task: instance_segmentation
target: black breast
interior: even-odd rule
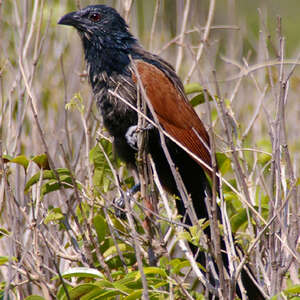
[[[123,99],[136,107],[137,95],[136,86],[129,75],[131,73],[128,67],[128,71],[122,74],[115,72],[113,72],[109,75],[104,71],[92,76],[90,75],[90,80],[92,85],[98,108],[102,116],[105,128],[109,131],[109,133],[113,138],[115,149],[120,158],[131,165],[135,165],[135,151],[126,143],[125,135],[129,127],[137,124],[138,119],[136,111],[129,107],[123,100]]]

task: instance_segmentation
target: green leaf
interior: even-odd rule
[[[299,285],[294,285],[284,290],[280,293],[277,294],[270,298],[270,300],[277,300],[281,293],[286,294],[284,295],[289,296],[289,299],[294,300],[300,300],[300,297],[297,296],[300,294],[300,285],[298,284]],[[294,294],[296,297],[291,298]]]
[[[59,287],[56,295],[56,299],[63,300],[68,300],[66,296],[66,294],[65,287],[68,291],[68,292],[73,288],[65,281],[64,285],[61,284]]]
[[[11,235],[10,234],[10,232],[4,228],[2,228],[4,227],[0,228],[0,238],[7,236]]]
[[[232,227],[232,231],[235,232],[244,224],[248,222],[247,213],[246,209],[242,208],[244,209],[239,210],[239,212],[232,216],[230,220],[231,225]]]
[[[42,186],[42,195],[44,195],[46,194],[60,189],[61,186],[60,185],[56,179],[52,180],[50,180]],[[72,187],[73,181],[72,183],[72,178],[69,176],[68,176],[65,175],[60,178],[62,186],[65,188],[72,188],[73,186]]]
[[[104,258],[110,258],[110,256],[114,256],[118,254],[116,247],[117,246],[111,246],[110,248],[103,253]],[[124,243],[119,243],[118,246],[120,251],[124,253],[125,252],[133,252],[133,248],[128,245]]]
[[[84,112],[84,110],[85,108],[83,99],[80,93],[75,93],[70,102],[65,105],[65,109],[68,110],[78,110],[82,115]]]
[[[40,171],[39,171],[29,179],[25,186],[24,192],[27,193],[32,185],[36,184],[39,180],[40,176]],[[43,174],[43,180],[47,180],[54,179],[56,180],[56,178],[55,174],[53,170],[44,170],[42,174]],[[62,168],[60,168],[56,170],[56,171],[59,177],[63,176],[64,175],[70,175],[70,171],[68,169]]]
[[[121,294],[120,291],[116,290],[102,290],[98,289],[98,290],[95,289],[86,295],[80,298],[80,300],[91,300],[108,299],[114,296],[120,295]],[[114,298],[111,299],[115,299],[115,296]]]
[[[262,139],[257,142],[257,144],[258,148],[267,153],[258,153],[258,162],[262,165],[264,165],[270,161],[272,157],[272,145],[270,140],[266,139]]]
[[[161,276],[166,278],[167,277],[167,273],[163,269],[156,267],[145,267],[144,266],[143,271],[145,275],[152,274],[161,275]],[[136,276],[136,280],[140,279],[141,275],[140,272],[137,272]]]
[[[4,162],[5,163],[9,162],[14,158],[12,156],[4,154],[3,156],[2,154],[2,158]]]
[[[97,235],[99,244],[100,243],[105,239],[106,234],[108,230],[108,226],[106,221],[101,215],[97,215],[93,218],[93,222]]]
[[[293,295],[300,295],[300,284],[296,285],[294,285],[288,288],[283,291],[284,294],[288,295],[292,294]]]
[[[129,280],[130,281],[125,282],[122,280],[114,282],[114,284],[115,288],[121,291],[125,294],[129,294],[133,292],[136,288],[138,285],[136,281],[134,281],[134,276],[133,279]],[[130,287],[130,288],[128,287],[129,285]]]
[[[182,231],[178,233],[177,237],[178,241],[179,239],[182,240],[186,240],[190,242],[192,242],[192,238],[190,232],[186,231]]]
[[[113,178],[113,175],[104,154],[98,145],[97,145],[93,148],[92,148],[89,154],[89,158],[91,162],[94,166],[94,171],[93,182],[95,186],[96,186],[105,192],[109,191],[109,187],[111,182],[110,178]],[[112,146],[110,142],[104,139],[103,138],[100,142],[103,147],[105,152],[111,161],[113,160]]]
[[[93,290],[93,289],[98,288],[98,287],[94,285],[96,284],[86,283],[85,284],[81,284],[73,288],[69,291],[69,295],[71,299],[78,299],[83,296],[87,294]]]
[[[130,300],[141,299],[142,293],[143,293],[143,289],[138,289],[140,290],[137,290],[132,293],[123,299],[126,300]]]
[[[20,155],[10,160],[10,162],[18,164],[24,167],[25,170],[25,172],[29,164],[29,161],[25,155]]]
[[[63,216],[62,212],[60,208],[54,208],[50,210],[47,215],[45,219],[44,218],[44,223],[47,224],[50,222],[57,221],[58,221],[64,218],[64,214]]]
[[[17,261],[17,258],[13,256],[0,256],[0,265],[2,265],[10,261]]]
[[[8,256],[0,256],[0,265],[2,265],[10,261],[10,257]]]
[[[94,283],[94,289],[92,290],[88,293],[80,298],[80,300],[88,300],[103,299],[107,299],[110,297],[121,294],[120,293],[120,291],[116,290],[113,284],[113,283],[110,282],[106,280],[101,280]]]
[[[178,263],[173,266],[172,271],[173,272],[176,274],[179,274],[182,268],[189,267],[190,267],[190,262],[187,260],[182,260],[184,261],[179,260]]]
[[[185,94],[188,95],[194,93],[198,93],[203,92],[203,87],[198,83],[188,83],[190,84],[186,84],[184,87]]]
[[[32,161],[36,163],[40,169],[49,170],[50,170],[50,168],[47,155],[46,154],[42,154],[40,155],[34,156],[32,159]]]
[[[232,171],[231,162],[231,160],[223,153],[218,153],[220,152],[216,153],[216,157],[218,164],[219,170],[223,176],[224,175],[229,171]]]
[[[33,295],[26,297],[25,300],[45,300],[45,298],[37,295]]]
[[[60,184],[55,180],[50,180],[49,182],[45,183],[42,187],[42,195],[45,195],[51,192],[59,190],[60,186]]]
[[[106,288],[113,289],[114,287],[114,283],[111,282],[104,279],[102,280],[96,281],[94,284],[98,287],[102,288]]]
[[[128,228],[125,227],[121,221],[120,223],[120,220],[118,218],[113,215],[111,218],[112,222],[113,222],[113,226],[116,230],[121,232],[122,233],[126,233],[128,232]]]
[[[190,100],[190,104],[194,107],[196,107],[196,106],[205,102],[205,97],[203,93],[201,93],[197,95]]]
[[[62,273],[63,278],[69,278],[73,277],[82,278],[104,278],[104,276],[101,272],[96,269],[84,267],[74,267],[76,268],[71,268]],[[56,276],[51,280],[55,280],[59,278],[60,277]]]

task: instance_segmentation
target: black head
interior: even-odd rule
[[[98,35],[113,34],[117,32],[122,33],[127,32],[127,25],[123,18],[120,16],[116,10],[110,7],[103,5],[92,5],[84,8],[78,11],[72,12],[67,14],[61,18],[58,24],[67,25],[75,27],[79,32],[85,33],[89,35]]]
[[[124,66],[125,62],[128,63],[128,55],[131,51],[132,45],[136,43],[135,39],[128,30],[128,27],[125,21],[114,8],[103,5],[91,5],[78,11],[72,12],[67,14],[61,18],[58,24],[73,26],[77,29],[83,42],[83,45],[87,62],[90,63],[95,62],[95,60],[101,64],[101,68],[112,68],[117,65],[119,67]],[[108,63],[108,66],[103,66]]]

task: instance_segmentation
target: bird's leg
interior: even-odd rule
[[[124,210],[125,208],[125,198],[126,196],[129,201],[130,201],[133,196],[140,190],[140,185],[139,183],[135,185],[132,188],[127,191],[125,197],[123,195],[123,193],[120,197],[113,200],[113,203],[115,207],[115,215],[119,218],[125,219],[126,215]]]
[[[138,140],[138,134],[140,130],[142,131],[146,131],[151,130],[155,127],[153,125],[149,123],[148,125],[143,128],[138,128],[138,126],[137,125],[133,125],[129,127],[125,135],[126,140],[130,147],[134,149],[134,150],[138,150],[137,142]]]

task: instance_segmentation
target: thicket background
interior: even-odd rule
[[[187,238],[198,245],[201,230],[193,229],[190,235],[179,233],[171,219],[179,222],[173,202],[169,196],[170,212],[163,201],[158,208],[164,219],[155,218],[154,223],[161,228],[151,242],[159,261],[156,267],[149,266],[147,249],[149,245],[147,232],[143,229],[144,210],[135,204],[135,226],[115,218],[110,201],[120,194],[115,179],[119,175],[121,187],[125,190],[133,185],[133,179],[125,166],[114,158],[108,136],[103,128],[89,88],[80,41],[74,29],[57,25],[58,19],[66,13],[89,4],[104,3],[115,7],[129,22],[131,30],[145,48],[161,55],[174,66],[182,79],[197,111],[208,127],[212,126],[215,137],[221,173],[232,186],[223,183],[224,198],[232,228],[253,263],[255,273],[267,297],[277,296],[286,299],[299,299],[299,207],[300,117],[299,36],[299,0],[237,1],[233,0],[205,1],[190,0],[132,1],[76,1],[10,0],[0,2],[0,153],[0,281],[0,299],[23,299],[34,294],[44,298],[27,298],[35,299],[108,299],[117,295],[122,299],[139,299],[143,295],[152,299],[201,299],[201,295],[188,281],[181,271],[191,263],[182,253],[181,259],[170,258],[166,250],[166,241]],[[205,96],[204,89],[209,92],[211,114],[204,102]],[[251,212],[250,203],[258,213]],[[108,163],[107,156],[114,165]],[[140,260],[144,268],[136,262]]]

